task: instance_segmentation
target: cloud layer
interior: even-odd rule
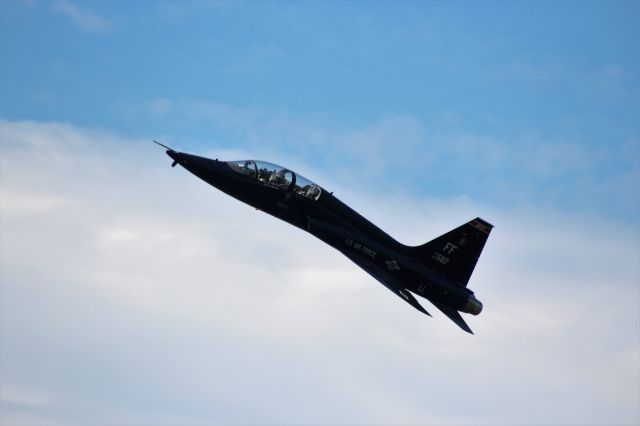
[[[406,194],[359,194],[342,189],[340,197],[404,243],[423,243],[479,213],[497,226],[470,283],[487,309],[478,317],[468,319],[477,336],[464,334],[426,303],[434,318],[420,316],[336,252],[306,234],[223,195],[181,169],[168,167],[170,160],[151,143],[58,123],[0,121],[0,387],[0,413],[4,424],[447,424],[550,425],[567,424],[638,424],[640,392],[640,252],[638,228],[629,229],[615,223],[540,210],[498,209],[463,199],[416,198]]]

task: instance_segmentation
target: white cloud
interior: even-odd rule
[[[52,197],[45,194],[38,195],[34,194],[29,194],[15,193],[10,191],[0,192],[0,208],[2,208],[4,214],[11,215],[23,215],[31,213],[42,213],[57,208],[72,201],[58,197]]]
[[[399,194],[356,195],[343,188],[341,197],[404,243],[419,244],[478,214],[497,225],[470,284],[486,307],[480,317],[467,317],[477,336],[466,335],[427,303],[435,318],[421,316],[336,252],[306,234],[215,191],[180,168],[170,169],[170,159],[150,141],[137,141],[57,123],[0,121],[0,338],[2,413],[10,411],[12,418],[36,418],[32,423],[125,424],[542,424],[637,424],[640,377],[640,301],[638,297],[640,247],[637,234],[616,223],[536,210],[496,209],[466,200],[419,199]],[[17,388],[48,397],[24,400],[47,402],[35,408],[16,404]]]
[[[40,407],[50,405],[51,401],[51,397],[30,389],[21,388],[6,386],[1,390],[3,391],[0,397],[4,404],[13,404],[27,406]]]
[[[67,17],[71,22],[82,30],[88,32],[103,32],[111,28],[110,22],[104,18],[86,9],[80,8],[70,1],[68,0],[58,0],[53,5],[53,10],[58,13]]]

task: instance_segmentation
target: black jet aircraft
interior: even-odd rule
[[[401,244],[365,218],[318,185],[289,169],[270,163],[256,160],[220,161],[180,152],[156,142],[167,149],[166,154],[173,159],[172,167],[179,164],[193,174],[216,188],[241,201],[310,233],[339,251],[402,299],[424,314],[431,316],[417,301],[414,294],[427,299],[466,332],[473,334],[459,312],[478,315],[484,306],[466,286],[493,226],[484,220],[477,218],[423,245],[414,247]]]

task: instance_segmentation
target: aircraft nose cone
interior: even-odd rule
[[[176,164],[180,163],[183,157],[184,156],[180,153],[170,149],[166,151],[166,154],[174,160],[172,164],[172,167],[175,167]]]

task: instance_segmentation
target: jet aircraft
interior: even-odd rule
[[[480,218],[476,218],[421,246],[407,246],[400,243],[320,186],[298,174],[284,167],[258,160],[220,161],[180,152],[154,141],[167,149],[166,154],[173,159],[172,168],[178,164],[196,176],[225,193],[245,203],[310,233],[339,251],[403,300],[422,313],[431,316],[418,302],[414,294],[425,298],[446,315],[464,331],[474,334],[459,312],[478,315],[484,307],[467,285],[493,226]]]

